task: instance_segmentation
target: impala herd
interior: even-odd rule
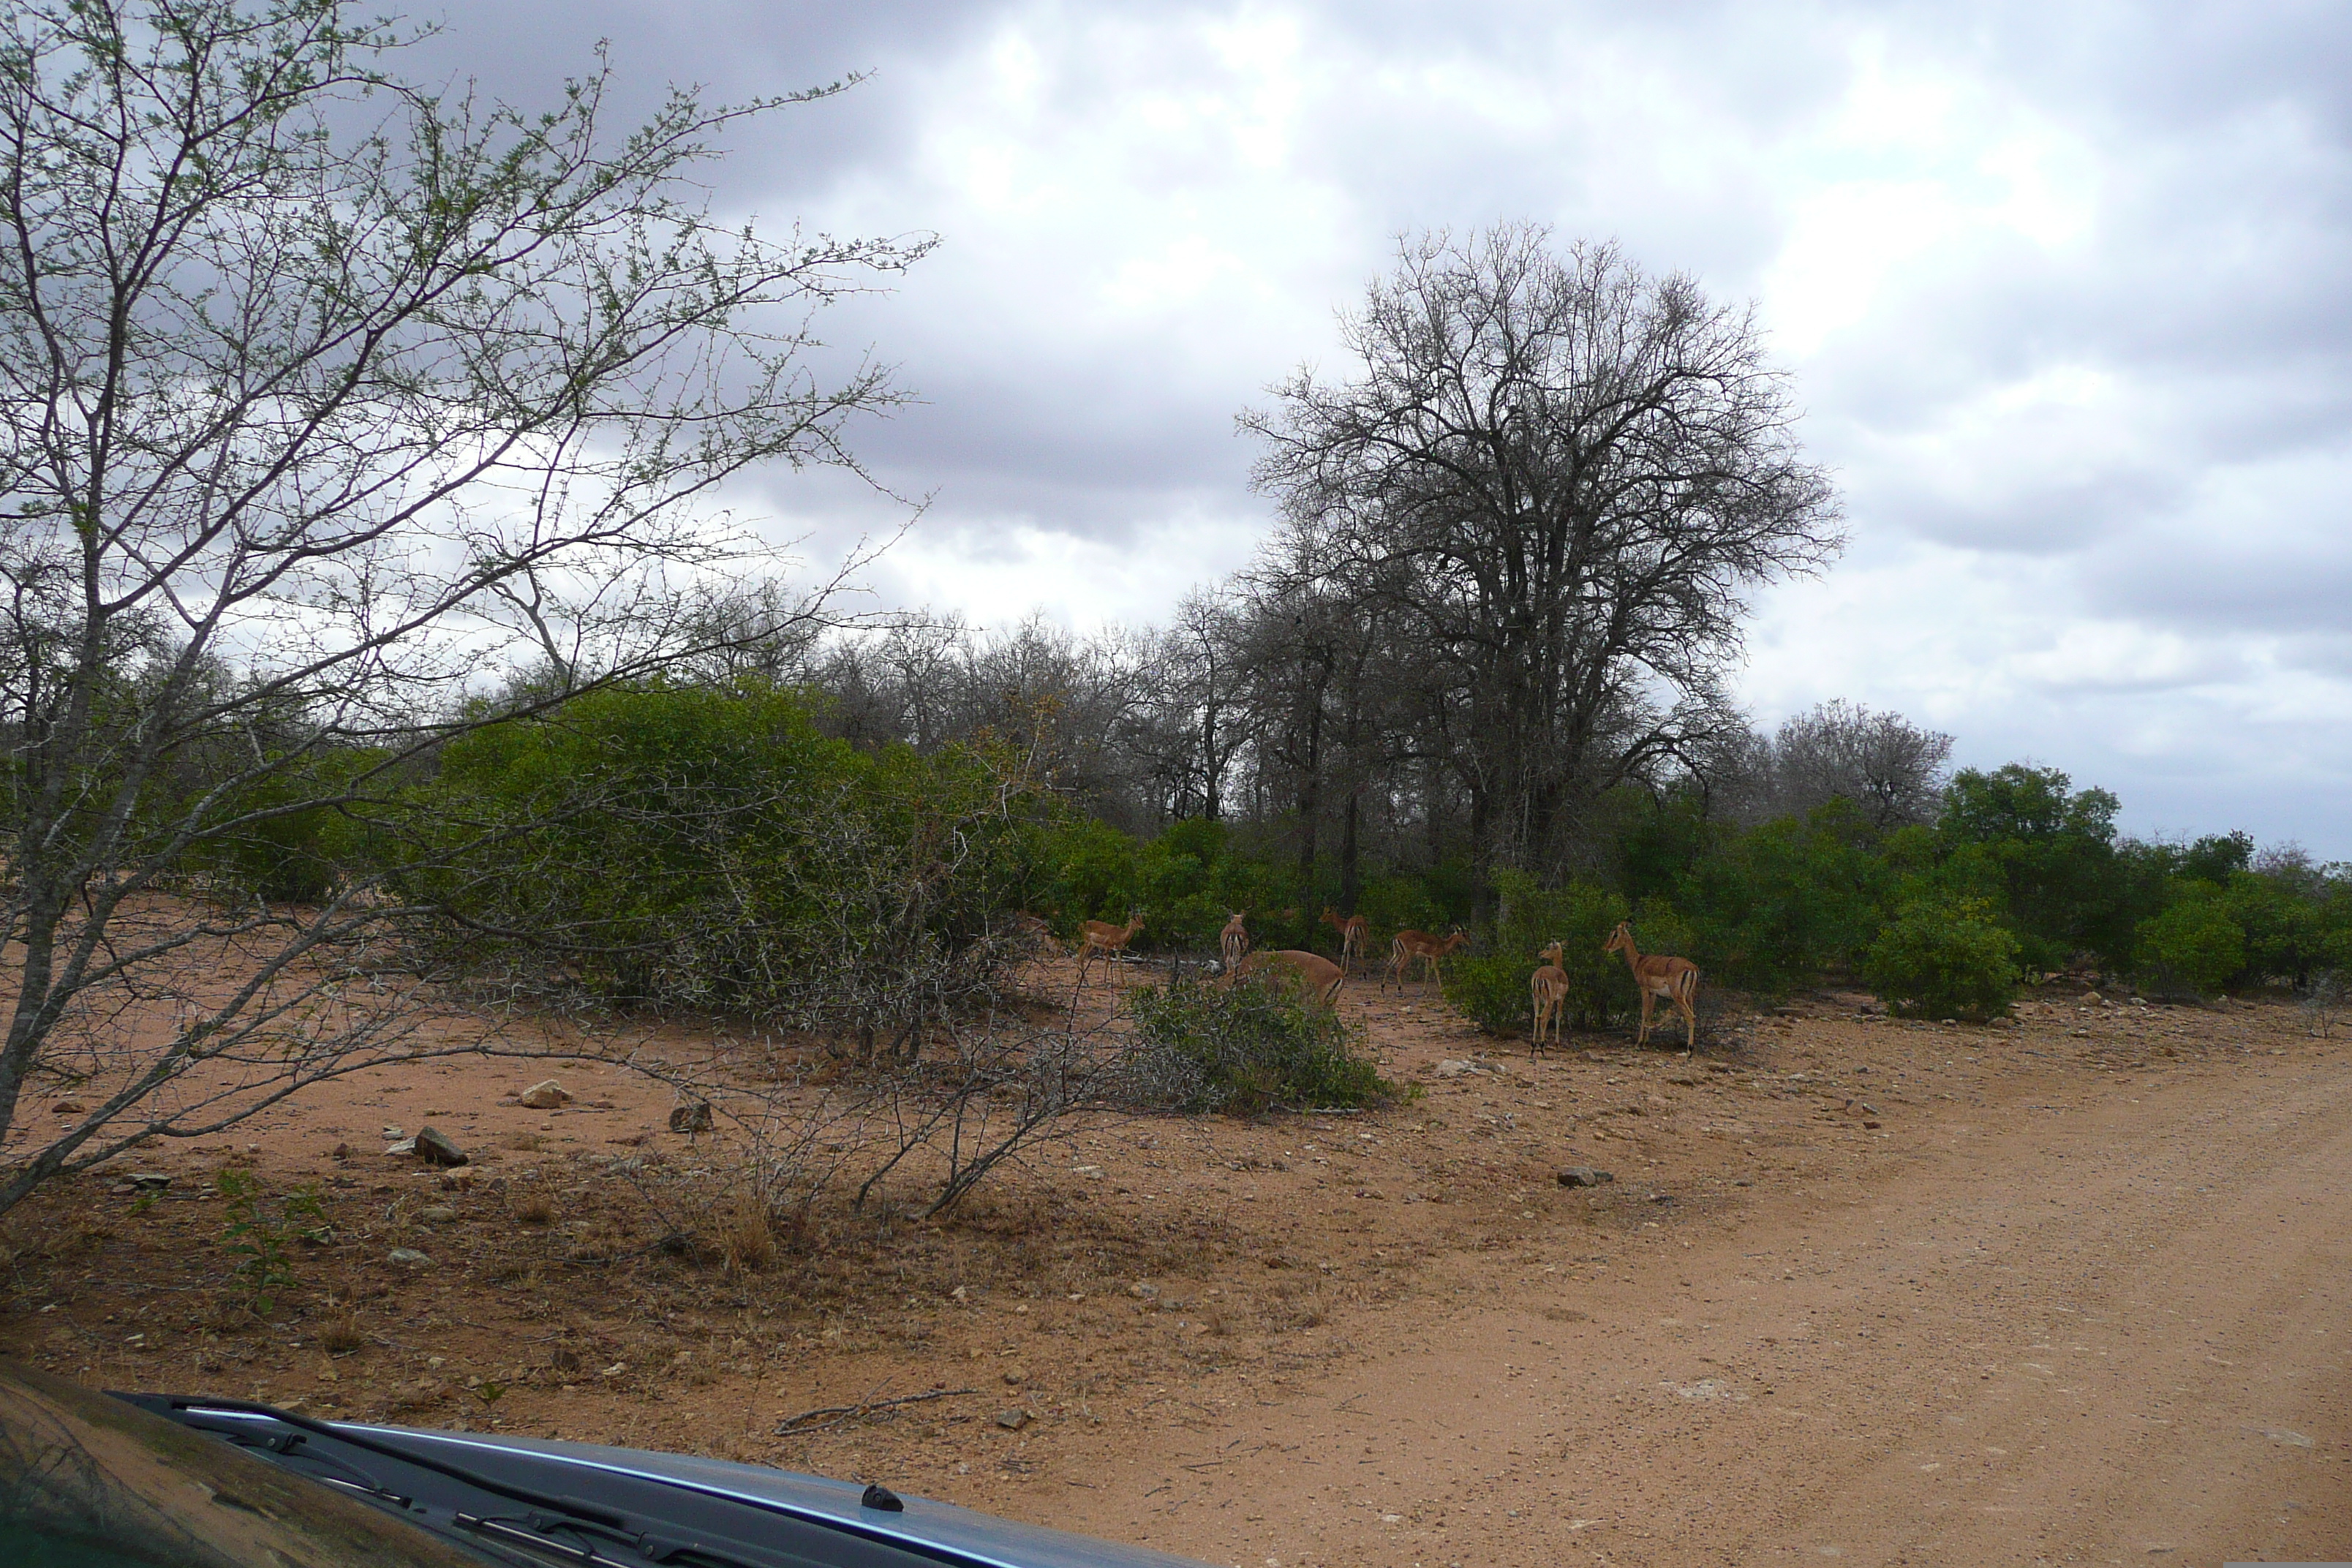
[[[1220,933],[1221,972],[1228,986],[1245,977],[1282,974],[1328,1006],[1352,973],[1369,934],[1366,916],[1340,914],[1327,905],[1318,919],[1333,927],[1341,941],[1339,963],[1305,950],[1252,951],[1244,910],[1233,911]],[[1685,1050],[1695,1047],[1697,967],[1685,958],[1640,953],[1629,922],[1620,922],[1601,952],[1623,955],[1642,999],[1637,1045],[1646,1045],[1657,999],[1664,998],[1685,1025]],[[1556,940],[1537,955],[1541,963],[1531,975],[1531,1052],[1541,1048],[1547,1037],[1557,1046],[1571,984],[1564,966],[1564,943]],[[1380,984],[1383,992],[1391,980],[1402,990],[1412,963],[1421,962],[1424,979],[1442,983],[1442,960],[1469,944],[1469,938],[1458,926],[1444,938],[1409,928],[1395,933]],[[1098,952],[1107,963],[1117,959],[1144,925],[1143,911],[1131,910],[1125,926],[1088,919],[1079,930],[1079,985],[1084,985],[1087,967]],[[1024,910],[1012,917],[1015,928],[1045,946],[1054,945],[1045,920]]]

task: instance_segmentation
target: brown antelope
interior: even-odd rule
[[[1244,977],[1272,978],[1279,973],[1298,983],[1302,989],[1327,1005],[1331,1005],[1347,977],[1344,971],[1318,954],[1301,950],[1271,950],[1246,955],[1231,973],[1234,981]]]
[[[1319,917],[1321,921],[1332,926],[1339,934],[1341,942],[1340,967],[1344,970],[1350,970],[1355,960],[1360,952],[1368,934],[1368,920],[1360,914],[1342,917],[1332,908],[1327,905]]]
[[[1087,966],[1097,951],[1104,953],[1108,962],[1125,951],[1133,935],[1141,929],[1145,919],[1139,910],[1132,910],[1125,927],[1091,920],[1083,921],[1080,931],[1081,946],[1079,984],[1083,984]]]
[[[1686,1050],[1695,1047],[1695,998],[1700,971],[1689,960],[1670,956],[1643,956],[1637,951],[1629,922],[1621,922],[1601,952],[1623,953],[1641,994],[1642,1013],[1636,1046],[1644,1044],[1651,1027],[1654,999],[1663,995],[1684,1018],[1686,1028]]]
[[[1221,932],[1220,944],[1224,973],[1231,973],[1237,970],[1250,947],[1250,940],[1244,922],[1247,910],[1234,912]]]
[[[1530,984],[1533,1010],[1533,1031],[1531,1037],[1531,1058],[1538,1050],[1549,1023],[1554,1045],[1559,1043],[1559,1023],[1569,988],[1569,978],[1562,965],[1564,954],[1563,944],[1557,940],[1537,955],[1545,962],[1531,975]]]
[[[1398,931],[1392,940],[1389,973],[1402,989],[1405,982],[1405,973],[1412,963],[1418,959],[1427,965],[1425,973],[1442,984],[1442,959],[1468,944],[1469,937],[1457,928],[1447,937],[1442,940],[1424,932],[1409,929]]]
[[[1007,920],[1008,926],[1022,942],[1045,952],[1058,952],[1060,948],[1052,932],[1050,924],[1045,918],[1024,910],[1013,912]]]

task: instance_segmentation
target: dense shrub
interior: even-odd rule
[[[1349,1108],[1384,1102],[1397,1092],[1369,1061],[1353,1052],[1346,1026],[1330,1008],[1300,994],[1297,987],[1276,984],[1224,985],[1180,981],[1165,988],[1141,987],[1129,994],[1152,1097],[1171,1109],[1251,1114],[1274,1107]]]
[[[1717,980],[1764,994],[1780,994],[1816,982],[1829,965],[1855,958],[1875,933],[1881,899],[1891,879],[1886,861],[1875,849],[1876,835],[1849,802],[1840,797],[1802,818],[1781,818],[1727,840],[1682,877],[1674,902],[1687,920],[1693,946],[1687,952]]]
[[[1574,881],[1558,889],[1542,889],[1525,874],[1503,870],[1495,876],[1500,914],[1484,952],[1455,954],[1444,963],[1444,993],[1451,1003],[1488,1034],[1525,1039],[1533,1026],[1529,980],[1541,961],[1538,952],[1555,940],[1561,942],[1570,987],[1564,1009],[1568,1027],[1598,1028],[1622,1010],[1632,984],[1620,960],[1601,951],[1613,927],[1627,915],[1623,900],[1601,889]]]
[[[1875,994],[1906,1012],[1931,1016],[1990,1016],[2007,1010],[2020,983],[2020,942],[1996,921],[1991,906],[1979,900],[1945,899],[1906,902],[1883,928],[1862,959],[1861,978]]]
[[[2231,914],[2221,890],[2208,884],[2189,883],[2168,909],[2139,924],[2137,931],[2137,967],[2145,985],[2161,994],[2209,994],[2220,990],[2246,966],[2246,934]]]
[[[660,687],[603,690],[547,716],[485,729],[447,748],[439,775],[418,798],[438,862],[463,867],[419,877],[412,891],[441,903],[478,933],[484,955],[509,945],[565,956],[597,987],[622,1000],[748,1012],[798,1027],[898,1031],[992,994],[1013,944],[997,933],[1017,896],[1026,835],[1022,785],[986,752],[950,750],[921,757],[898,747],[864,753],[817,734],[800,699],[777,689]]]

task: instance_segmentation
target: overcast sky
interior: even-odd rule
[[[1759,597],[1744,694],[1759,723],[1843,696],[1953,732],[1964,765],[2030,759],[2118,792],[2130,830],[2175,836],[2234,827],[2352,858],[2352,6],[1841,5],[1305,5],[502,2],[456,12],[408,68],[536,103],[604,37],[633,106],[676,80],[731,100],[873,72],[852,92],[746,130],[715,176],[721,208],[844,233],[937,233],[942,243],[890,296],[836,310],[827,335],[889,360],[925,401],[857,439],[882,479],[930,509],[873,575],[884,596],[1003,623],[1037,609],[1078,629],[1157,618],[1187,588],[1243,565],[1267,525],[1233,416],[1302,361],[1339,371],[1333,317],[1388,268],[1400,232],[1533,218],[1756,304],[1806,409],[1807,447],[1840,474],[1853,543],[1831,573]],[[734,499],[821,556],[898,514],[835,478],[779,476]]]

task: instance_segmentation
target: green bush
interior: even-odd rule
[[[1563,945],[1562,967],[1569,975],[1569,994],[1563,1005],[1567,1027],[1598,1028],[1623,1008],[1623,994],[1632,986],[1620,960],[1601,951],[1615,925],[1626,917],[1625,902],[1612,892],[1576,881],[1556,889],[1541,889],[1532,878],[1515,871],[1499,871],[1494,879],[1501,912],[1484,952],[1456,954],[1444,962],[1444,993],[1449,1002],[1488,1034],[1527,1039],[1532,1029],[1531,976],[1540,962],[1539,951],[1556,940]]]
[[[2020,942],[1997,922],[1991,904],[1978,899],[1944,899],[1912,901],[1902,906],[1866,951],[1860,967],[1863,980],[1875,994],[1905,1012],[1932,1016],[1990,1016],[2007,1010],[2020,982]]]
[[[2188,883],[2169,909],[2138,924],[2136,958],[2144,984],[2160,994],[2209,994],[2221,989],[2246,966],[2246,933],[2231,913],[2220,891],[2207,884]]]
[[[452,744],[415,803],[427,838],[409,890],[451,909],[475,929],[517,933],[516,949],[567,957],[596,988],[622,1001],[739,1011],[799,1028],[897,1032],[994,994],[1011,945],[1001,935],[1003,913],[1017,900],[1033,826],[1019,782],[984,752],[952,748],[924,757],[900,747],[863,753],[816,732],[803,700],[788,691],[651,686],[594,692],[546,716],[489,727]],[[477,956],[495,956],[497,943],[473,939]]]
[[[1278,1106],[1300,1109],[1362,1107],[1394,1099],[1397,1088],[1381,1078],[1373,1065],[1351,1050],[1348,1029],[1332,1010],[1287,985],[1248,984],[1225,986],[1181,980],[1166,988],[1141,987],[1129,994],[1154,1099],[1171,1109],[1246,1115]]]
[[[1840,797],[1801,818],[1769,821],[1727,842],[1682,877],[1674,902],[1687,919],[1693,946],[1685,952],[1717,980],[1769,995],[1815,984],[1829,964],[1853,959],[1874,938],[1891,868],[1875,848],[1875,834],[1849,801]],[[1643,942],[1645,953],[1657,943]]]

